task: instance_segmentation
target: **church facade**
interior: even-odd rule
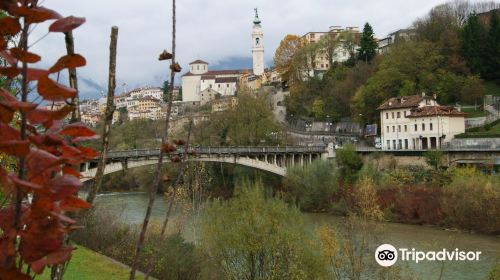
[[[182,76],[182,100],[190,105],[202,105],[212,100],[229,96],[234,96],[241,84],[250,85],[257,79],[262,79],[265,70],[264,57],[264,51],[263,32],[260,20],[256,8],[256,12],[252,32],[252,47],[253,69],[219,70],[209,70],[209,63],[202,60],[198,60],[194,61],[189,64],[189,71]]]

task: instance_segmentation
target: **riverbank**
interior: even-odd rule
[[[384,243],[388,243],[400,248],[415,248],[419,250],[440,250],[444,248],[452,250],[456,248],[463,250],[482,251],[482,259],[478,262],[444,262],[444,268],[444,280],[469,279],[485,279],[494,266],[500,255],[500,238],[491,235],[475,234],[463,231],[450,231],[434,226],[409,225],[396,223],[385,223],[378,223],[384,229],[376,238],[376,243],[370,244],[369,251]],[[96,208],[116,213],[120,222],[126,223],[131,226],[136,226],[142,222],[148,199],[148,195],[144,193],[130,193],[124,194],[116,193],[98,196]],[[328,225],[337,230],[342,230],[346,218],[329,214],[304,213],[305,226],[311,233],[323,225]],[[182,237],[191,244],[195,244],[199,237],[196,226],[196,218],[192,215],[184,215],[177,212],[172,217],[171,230],[176,231],[176,227],[182,222],[183,226],[180,230]],[[416,265],[411,263],[406,264],[422,279],[435,279],[443,265],[441,262],[423,262]],[[167,205],[167,201],[164,195],[158,195],[152,214],[151,223],[161,222]]]
[[[80,280],[119,280],[128,279],[130,271],[129,267],[110,258],[88,249],[82,246],[77,246],[77,248],[74,252],[63,279]],[[36,278],[38,279],[45,280],[50,280],[50,269],[45,269],[44,273]],[[144,277],[138,274],[137,279],[144,279]]]

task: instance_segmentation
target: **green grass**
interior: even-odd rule
[[[472,108],[462,108],[462,111],[465,113],[467,113],[467,118],[473,118],[482,117],[486,116],[486,115],[483,110],[475,110]]]
[[[109,259],[100,254],[80,246],[77,246],[63,279],[76,280],[120,280],[129,278],[129,268],[113,262]],[[41,276],[35,278],[37,279],[46,280],[50,280],[50,269],[46,268]],[[145,279],[142,277],[138,276],[137,279]]]
[[[485,82],[485,95],[495,95],[500,96],[500,86],[493,82]]]

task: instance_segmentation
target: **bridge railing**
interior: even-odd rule
[[[233,154],[238,155],[261,154],[291,153],[324,153],[327,147],[323,146],[263,146],[261,147],[190,147],[189,150],[198,154]],[[135,149],[137,150],[113,151],[108,152],[108,158],[112,159],[142,157],[151,157],[158,156],[161,150],[157,149]],[[184,153],[184,149],[180,148],[173,154],[180,154]]]

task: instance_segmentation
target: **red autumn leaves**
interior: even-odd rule
[[[87,202],[77,197],[76,193],[81,187],[79,166],[97,156],[95,150],[77,145],[80,140],[95,137],[95,133],[82,123],[67,124],[62,120],[75,109],[72,105],[67,105],[56,111],[39,108],[37,103],[20,101],[20,97],[10,93],[8,89],[0,88],[0,153],[16,159],[17,165],[14,172],[9,172],[0,165],[0,186],[7,197],[11,197],[10,204],[0,210],[0,279],[31,279],[29,272],[23,272],[23,264],[36,273],[41,274],[46,266],[64,263],[69,259],[74,248],[64,245],[64,239],[67,234],[76,228],[75,221],[68,217],[65,213],[92,207]],[[49,32],[68,32],[78,27],[85,22],[85,18],[63,17],[53,10],[36,6],[37,1],[10,0],[0,2],[0,9],[7,11],[9,16],[0,19],[0,57],[4,59],[8,65],[0,68],[0,76],[10,79],[18,78],[19,83],[26,81],[35,83],[39,97],[48,102],[59,101],[68,101],[76,97],[77,91],[52,80],[50,75],[65,70],[84,66],[86,62],[84,57],[78,54],[62,56],[49,70],[28,67],[24,74],[20,65],[38,63],[42,59],[38,54],[31,52],[21,44],[16,47],[9,48],[6,37],[19,36],[20,30],[30,30],[30,25],[54,19],[49,28]],[[21,205],[15,198],[20,193]],[[40,98],[31,98],[28,100],[40,100]]]
[[[165,153],[169,154],[170,158],[169,156],[170,161],[174,163],[178,163],[182,161],[181,157],[179,155],[173,154],[173,153],[177,151],[177,147],[186,145],[186,141],[182,140],[175,140],[174,139],[173,144],[169,143],[164,144],[161,148],[161,150]]]

